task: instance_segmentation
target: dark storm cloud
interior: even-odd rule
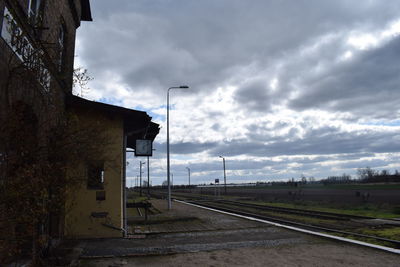
[[[235,93],[235,99],[239,104],[243,108],[249,111],[268,112],[271,107],[271,95],[267,86],[267,82],[264,80],[257,80],[238,88]]]
[[[292,156],[299,155],[321,155],[313,158],[308,158],[284,159],[285,163],[297,162],[302,164],[313,163],[319,163],[331,160],[351,160],[372,157],[377,153],[388,153],[400,151],[399,135],[395,132],[379,132],[370,130],[361,132],[342,132],[339,128],[331,127],[323,127],[318,129],[308,129],[302,138],[296,137],[289,131],[287,135],[277,136],[259,135],[255,139],[253,133],[249,133],[250,138],[227,141],[221,143],[213,142],[202,143],[200,142],[190,142],[171,144],[171,150],[176,154],[187,154],[208,151],[209,154],[215,157],[222,155],[229,157],[243,155],[258,157]],[[165,144],[158,144],[154,146],[159,148],[159,153],[165,153]]]
[[[323,163],[333,160],[350,162],[338,166],[344,169],[363,167],[364,161],[378,153],[400,152],[400,138],[397,132],[385,129],[345,131],[339,128],[316,125],[299,115],[296,122],[284,119],[264,124],[252,121],[254,112],[261,118],[281,115],[273,108],[280,106],[299,112],[325,110],[333,113],[348,112],[353,122],[379,119],[383,121],[391,120],[400,116],[400,89],[400,68],[398,62],[400,51],[400,36],[365,51],[357,51],[351,59],[341,62],[336,61],[347,50],[346,41],[351,33],[381,31],[400,16],[400,1],[360,1],[282,0],[276,1],[254,0],[249,1],[237,0],[97,0],[92,2],[94,22],[83,24],[79,31],[79,58],[95,79],[94,90],[113,92],[109,81],[113,78],[133,96],[149,95],[152,102],[146,104],[159,107],[165,104],[165,89],[170,86],[188,83],[192,89],[187,92],[187,98],[195,97],[200,111],[205,110],[197,120],[181,127],[186,131],[199,131],[199,137],[194,137],[187,142],[170,144],[174,155],[183,157],[202,152],[210,153],[210,163],[192,163],[194,170],[214,172],[221,169],[220,156],[280,157],[282,161],[262,160],[229,160],[232,170],[251,172],[255,169],[265,173],[265,168],[271,168],[272,173],[284,170],[293,173],[307,172],[324,173],[317,168]],[[201,106],[218,87],[234,86],[233,101],[234,110],[222,106],[219,112],[208,110]],[[242,117],[250,119],[237,136],[224,139],[224,131],[232,130],[226,124],[236,125],[230,114],[243,113]],[[156,139],[154,160],[165,159],[165,143]],[[173,167],[176,174],[185,175],[185,165]],[[279,81],[276,90],[271,90],[270,81],[275,78]],[[218,140],[205,143],[204,134],[221,134],[205,140]],[[384,162],[378,160],[370,166],[384,166]],[[154,170],[161,173],[166,170]]]
[[[336,111],[350,111],[359,115],[360,117],[385,118],[393,119],[397,117],[400,106],[398,99],[400,98],[400,66],[398,63],[398,57],[400,53],[400,37],[397,37],[385,45],[376,49],[364,52],[353,60],[346,64],[341,65],[332,70],[329,75],[320,77],[304,82],[308,87],[295,99],[290,104],[291,107],[298,110],[302,110],[315,107],[321,109],[328,109]]]
[[[252,142],[246,139],[236,140],[222,144],[210,150],[210,154],[215,155],[224,155],[235,156],[240,155],[263,156],[298,155],[324,155],[335,154],[372,153],[395,152],[400,151],[400,146],[397,133],[374,132],[358,133],[346,133],[332,127],[327,127],[321,129],[310,131],[302,138],[291,139],[289,140],[284,136],[271,142],[261,143],[263,142]]]
[[[217,143],[209,142],[202,143],[198,142],[180,142],[178,143],[174,143],[170,144],[170,151],[174,153],[175,154],[186,154],[197,153],[202,152],[208,150],[217,145]],[[156,150],[158,155],[167,153],[166,152],[166,143],[161,143],[156,140],[153,146],[154,146]]]
[[[367,160],[353,161],[339,164],[338,166],[341,168],[346,169],[353,169],[369,167],[373,168],[377,168],[377,167],[381,168],[386,166],[391,163],[390,162],[390,161],[379,159],[369,159]]]
[[[210,0],[198,1],[192,0],[178,1],[126,1],[115,2],[96,0],[92,5],[95,22],[84,26],[79,40],[85,48],[80,56],[87,64],[92,73],[97,76],[111,69],[122,76],[123,82],[133,88],[147,85],[155,89],[187,80],[195,87],[204,90],[212,90],[217,86],[234,77],[237,70],[255,63],[262,67],[267,66],[272,60],[282,56],[315,37],[330,31],[337,31],[357,26],[368,28],[379,27],[398,14],[399,7],[394,1],[379,5],[374,1],[362,4],[357,1],[269,1]]]
[[[171,144],[170,149],[176,154],[185,154],[198,153],[209,149],[216,146],[216,143],[209,142],[205,143],[200,143],[185,142],[181,143]]]

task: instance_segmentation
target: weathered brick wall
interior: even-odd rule
[[[28,12],[29,0],[5,0],[0,2],[0,16],[3,21],[4,9],[5,5],[24,33],[27,34],[32,45],[39,50],[43,48],[46,52],[44,63],[51,74],[51,81],[49,93],[47,92],[28,74],[21,71],[21,62],[2,37],[0,40],[0,117],[7,112],[9,106],[20,101],[32,106],[42,124],[50,127],[49,122],[56,121],[58,116],[64,111],[64,103],[65,95],[72,91],[72,85],[73,67],[75,55],[75,48],[76,30],[80,23],[80,0],[42,0],[43,22],[39,27],[34,27],[29,23]],[[59,71],[58,64],[60,50],[59,49],[58,39],[61,25],[63,25],[65,30],[64,54],[62,72]],[[0,29],[2,29],[2,24],[0,24]]]
[[[40,30],[36,29],[36,35],[28,21],[27,11],[30,0],[6,0],[0,2],[0,12],[1,16],[0,23],[3,18],[4,10],[4,4],[12,11],[14,16],[22,23],[20,25],[24,32],[30,32],[33,40],[38,42],[41,46],[45,48],[50,60],[46,65],[48,69],[52,72],[52,77],[51,90],[50,94],[54,101],[57,101],[57,98],[63,98],[65,92],[71,92],[72,88],[72,81],[73,67],[75,55],[75,49],[76,29],[80,23],[80,0],[60,0],[56,1],[48,0],[42,0],[44,19]],[[11,67],[7,60],[10,52],[3,40],[0,40],[0,46],[5,53],[0,53],[0,76],[2,83],[0,81],[0,86],[4,86],[4,82],[7,78],[5,68]],[[61,25],[64,25],[66,34],[65,37],[65,49],[63,61],[62,72],[58,72],[58,63],[59,53],[58,38]],[[18,88],[14,90],[24,90],[24,88]]]
[[[46,93],[29,71],[24,71],[23,64],[3,38],[0,37],[0,120],[6,116],[9,111],[12,104],[22,102],[32,107],[39,121],[40,133],[44,146],[46,142],[46,133],[56,121],[65,108],[64,102],[66,94],[70,93],[72,89],[72,78],[75,49],[76,29],[80,23],[80,0],[42,0],[44,4],[44,17],[42,30],[35,30],[29,23],[27,13],[29,0],[0,0],[0,31],[2,31],[4,8],[7,7],[15,18],[23,32],[29,35],[29,39],[36,48],[40,47],[45,48],[47,55],[45,62],[46,68],[50,70],[52,78],[49,92]],[[64,24],[66,31],[65,55],[62,74],[58,71],[57,64],[58,56],[57,43],[61,23]],[[75,3],[75,11],[71,9],[71,3]],[[0,141],[0,153],[1,151],[1,140]]]

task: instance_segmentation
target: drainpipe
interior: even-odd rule
[[[123,143],[123,168],[122,187],[122,191],[123,213],[123,237],[127,237],[127,223],[126,204],[127,200],[126,191],[126,158],[127,140],[127,136],[128,135],[124,134]]]

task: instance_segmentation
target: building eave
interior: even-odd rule
[[[88,0],[81,0],[81,21],[93,21],[92,15],[91,12],[90,1]]]
[[[92,101],[78,97],[73,95],[68,95],[66,100],[67,107],[72,107],[79,108],[96,112],[102,114],[110,116],[118,116],[123,119],[124,133],[127,137],[127,147],[130,148],[135,149],[137,139],[145,139],[154,141],[159,132],[159,125],[151,121],[152,118],[145,112],[113,105]]]

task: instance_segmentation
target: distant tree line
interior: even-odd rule
[[[325,185],[334,184],[345,184],[354,183],[355,181],[351,176],[344,173],[340,176],[330,176],[325,179],[320,180],[320,184],[321,183]]]
[[[397,169],[392,175],[389,171],[385,170],[380,171],[374,170],[368,167],[363,169],[358,169],[357,172],[359,181],[363,183],[396,183],[400,182],[400,174]]]
[[[331,176],[326,178],[319,181],[325,185],[332,184],[347,184],[356,182],[361,183],[400,183],[400,174],[397,169],[393,174],[386,170],[378,171],[368,167],[364,168],[359,168],[357,171],[357,177],[353,179],[350,175],[344,174],[340,176]]]

